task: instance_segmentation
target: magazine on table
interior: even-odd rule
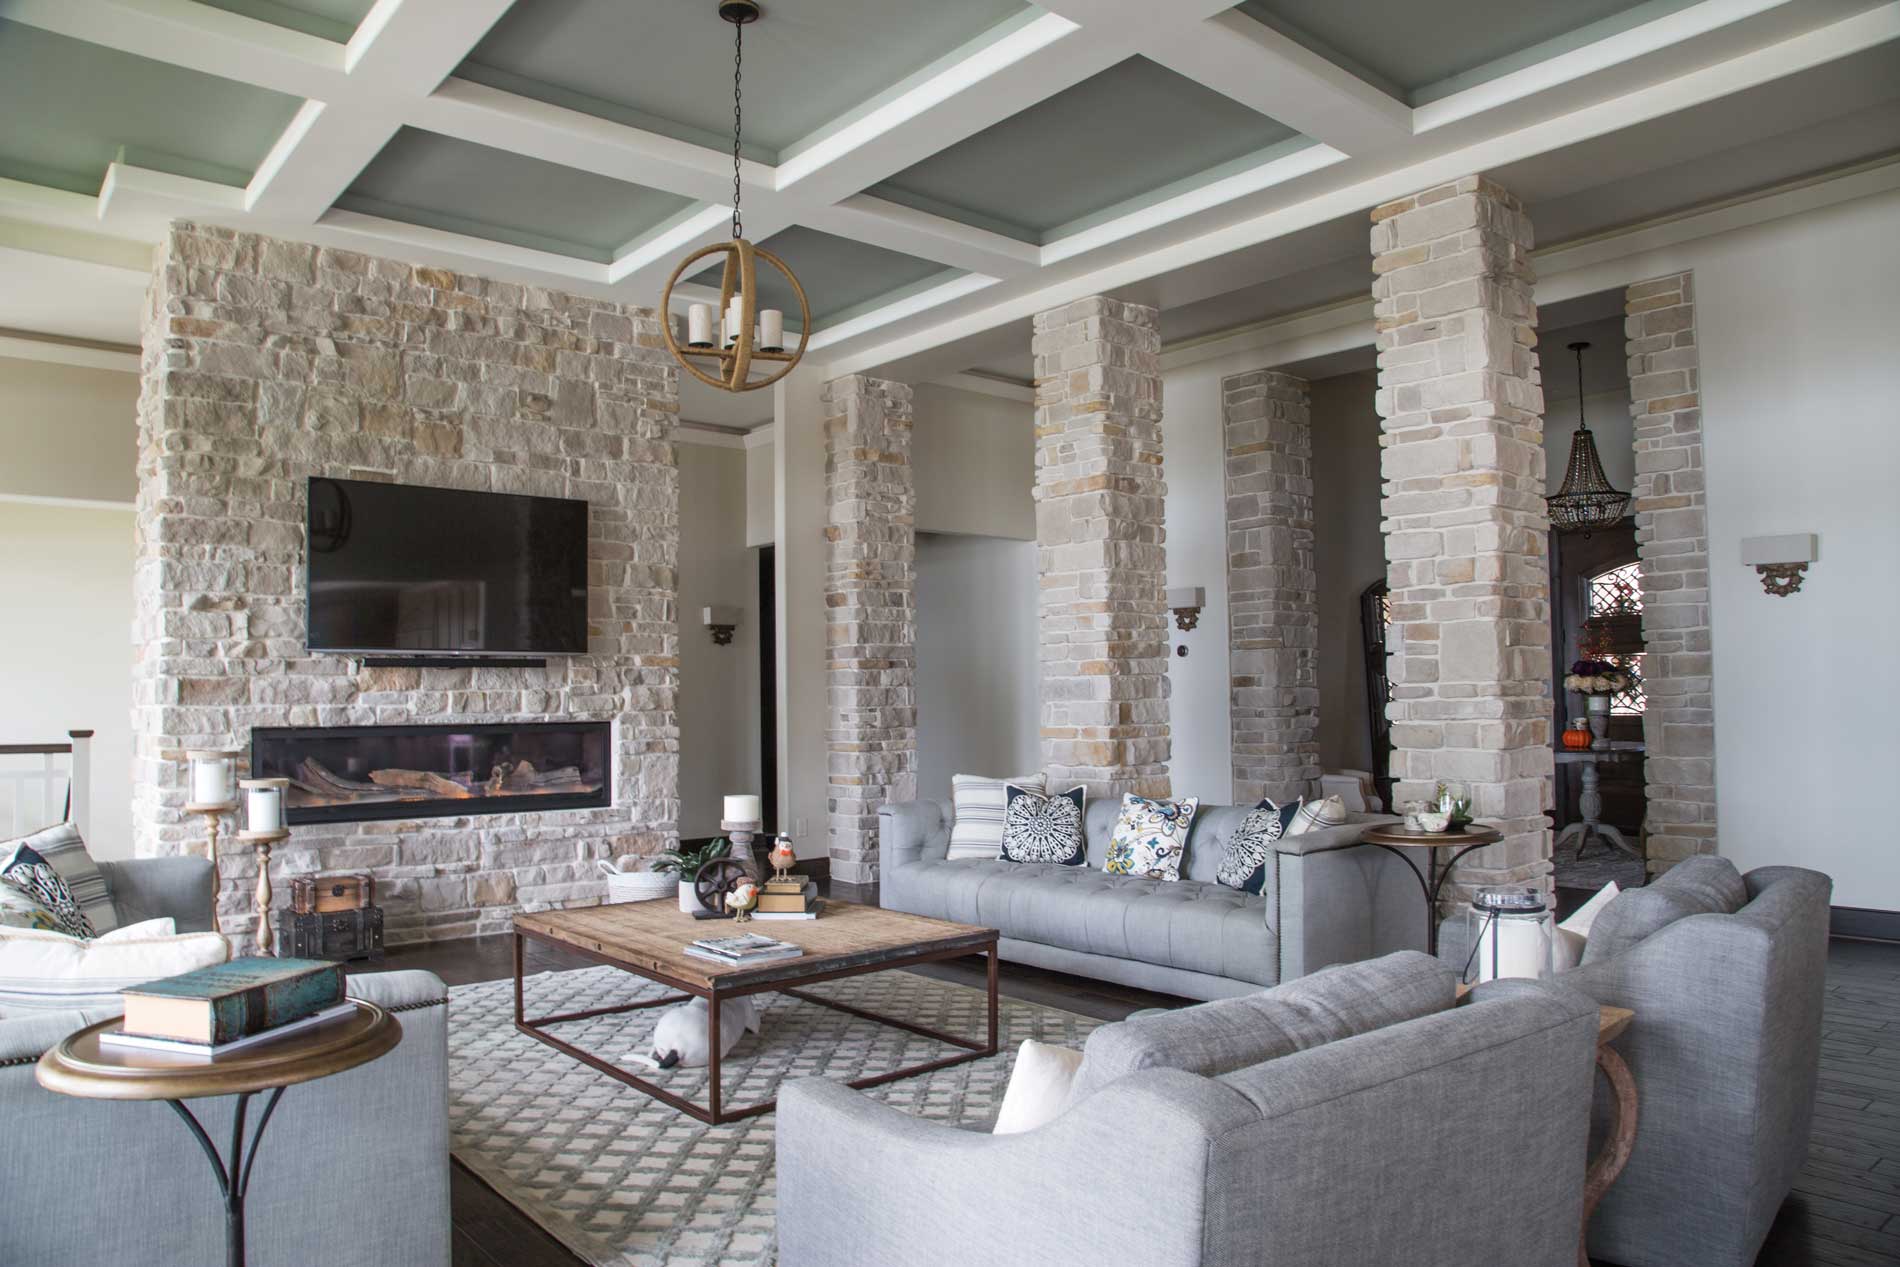
[[[735,963],[795,956],[803,953],[802,947],[758,933],[747,933],[722,937],[697,939],[687,947],[688,952]]]

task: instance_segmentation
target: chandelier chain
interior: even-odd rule
[[[733,195],[732,238],[737,240],[743,237],[743,225],[741,211],[741,141],[742,107],[741,74],[744,24],[735,22],[733,168]]]

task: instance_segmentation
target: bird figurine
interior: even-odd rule
[[[733,915],[735,923],[749,922],[753,910],[757,907],[760,890],[756,882],[749,880],[740,880],[724,895],[724,905]]]

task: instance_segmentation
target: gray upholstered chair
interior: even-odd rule
[[[396,1012],[404,1030],[400,1047],[366,1066],[287,1090],[263,1138],[247,1204],[249,1262],[255,1267],[382,1267],[448,1267],[450,1249],[445,988],[432,973],[407,971],[352,977],[348,992]],[[8,1213],[0,1221],[0,1262],[10,1267],[64,1267],[77,1261],[196,1265],[224,1261],[224,1215],[209,1165],[183,1126],[164,1103],[79,1100],[46,1092],[34,1080],[34,1062],[47,1046],[110,1012],[52,1011],[0,1020],[0,1112],[9,1146],[0,1151],[0,1187],[8,1193]],[[210,864],[191,857],[102,863],[125,921],[171,915],[182,932],[210,927]],[[221,1150],[229,1139],[230,1097],[192,1104]]]
[[[1621,894],[1596,919],[1581,966],[1558,979],[1603,1003],[1632,1008],[1636,1022],[1617,1043],[1633,1074],[1639,1097],[1638,1131],[1630,1162],[1591,1218],[1588,1241],[1592,1257],[1629,1267],[1745,1267],[1753,1261],[1807,1154],[1818,1073],[1831,881],[1822,873],[1790,867],[1760,868],[1742,877],[1725,858],[1705,857],[1687,860],[1646,887]],[[1608,1113],[1600,1102],[1598,1130]]]
[[[1564,987],[1509,981],[1482,985],[1463,1006],[1449,1007],[1455,973],[1431,964],[1440,975],[1437,1011],[1241,1067],[1230,1066],[1238,1045],[1271,1027],[1249,1012],[1255,1002],[1306,986],[1293,1027],[1326,1023],[1384,996],[1380,988],[1333,992],[1324,973],[1276,990],[1104,1028],[1091,1038],[1078,1090],[1099,1050],[1122,1053],[1117,1068],[1131,1067],[1033,1131],[997,1136],[917,1118],[830,1080],[802,1079],[781,1089],[777,1126],[779,1267],[982,1267],[1033,1263],[1043,1267],[1226,1267],[1230,1264],[1405,1264],[1409,1267],[1575,1263],[1579,1235],[1597,1015],[1593,1001]],[[1184,1064],[1220,1053],[1213,1077],[1155,1064],[1171,1043]],[[1424,955],[1391,956],[1415,976]],[[1131,1043],[1150,1049],[1141,1059],[1126,1060]]]

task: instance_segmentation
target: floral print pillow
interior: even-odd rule
[[[1192,821],[1198,809],[1198,797],[1179,801],[1151,799],[1125,794],[1104,863],[1104,870],[1110,874],[1133,875],[1171,882],[1178,880]]]
[[[1263,891],[1266,867],[1271,857],[1274,843],[1289,833],[1288,829],[1301,809],[1303,801],[1298,799],[1283,806],[1263,798],[1230,837],[1216,877],[1220,884],[1251,894],[1259,894]]]
[[[1083,812],[1086,794],[1085,787],[1078,786],[1066,792],[1046,795],[1014,785],[1007,785],[1000,859],[1020,863],[1054,863],[1064,865],[1082,865],[1086,860],[1087,852],[1083,826]]]

